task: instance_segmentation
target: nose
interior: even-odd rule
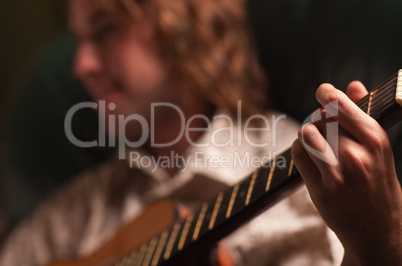
[[[100,57],[99,52],[91,43],[85,42],[77,45],[76,51],[73,70],[75,76],[80,79],[84,79],[94,75],[99,74],[102,70],[102,61]]]

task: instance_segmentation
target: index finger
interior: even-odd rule
[[[363,142],[369,139],[375,135],[382,134],[377,130],[381,127],[374,119],[369,116],[362,110],[345,94],[330,84],[323,84],[317,89],[316,96],[318,101],[329,114],[331,116],[337,117],[340,126],[346,130],[356,141]]]

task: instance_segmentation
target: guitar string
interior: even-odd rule
[[[387,80],[372,90],[372,91],[376,91],[381,92],[378,94],[382,95],[384,90],[388,92],[389,87],[392,86],[396,86],[397,76],[397,74],[395,74]],[[370,98],[366,96],[364,97],[356,103],[361,109],[364,109],[367,105],[369,99]]]
[[[373,101],[374,99],[378,102],[382,102],[382,99],[389,96],[393,97],[394,95],[396,84],[396,74],[395,76],[386,82],[382,85],[378,86],[378,87],[372,91],[375,91],[375,97],[373,97]],[[366,107],[369,97],[365,96],[362,100],[357,102],[357,104],[362,110]]]
[[[396,106],[395,96],[394,93],[390,92],[392,93],[388,93],[388,95],[384,97],[382,97],[381,101],[380,101],[373,107],[373,111],[374,115],[372,117],[376,118],[380,116],[384,111],[384,106],[391,107],[394,105]],[[387,110],[386,107],[385,110]]]

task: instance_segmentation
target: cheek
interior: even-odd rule
[[[167,73],[165,65],[157,54],[157,53],[143,46],[135,44],[125,49],[120,50],[120,56],[121,67],[120,71],[121,77],[125,80],[126,84],[130,89],[142,91],[142,92],[149,91],[157,91],[161,89],[166,85]]]

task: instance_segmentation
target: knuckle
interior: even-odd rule
[[[337,176],[332,176],[334,177],[330,178],[328,184],[327,183],[328,190],[332,192],[333,193],[339,193],[345,190],[345,184],[344,179]]]
[[[330,103],[337,102],[335,101],[339,102],[345,97],[343,92],[339,91],[341,90],[334,89],[336,88],[332,85],[328,83],[322,83],[317,90],[316,95],[317,98],[320,98],[320,95],[326,105]]]
[[[377,133],[370,138],[368,140],[368,144],[371,149],[377,151],[382,151],[384,147],[384,141],[382,137],[380,137]]]
[[[387,133],[372,130],[368,136],[366,138],[366,142],[369,149],[373,152],[375,151],[383,153],[385,151],[391,149],[390,146],[388,138],[386,134]]]
[[[371,164],[370,156],[363,152],[357,149],[354,149],[350,147],[348,147],[344,149],[343,154],[343,158],[341,158],[345,163],[347,167],[354,170],[359,172],[364,171],[369,168],[370,162]]]
[[[304,125],[299,131],[299,139],[302,141],[310,141],[315,138],[318,129],[317,129],[316,125],[315,125],[311,123]]]
[[[345,188],[345,184],[344,179],[339,171],[339,169],[335,168],[328,168],[327,171],[322,179],[323,185],[325,187],[325,191],[330,194],[339,193],[339,192],[344,190]]]

